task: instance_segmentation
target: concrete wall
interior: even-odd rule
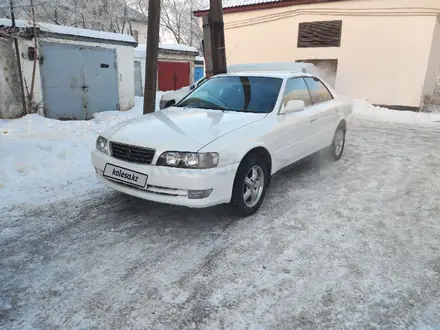
[[[163,51],[159,50],[158,61],[177,62],[190,62],[190,84],[194,83],[194,66],[195,56],[191,55],[178,54],[172,53],[167,53]],[[142,81],[142,86],[145,86],[145,57],[135,53],[134,57],[134,61],[141,61]],[[134,82],[134,76],[133,79]]]
[[[224,14],[226,47],[228,56],[228,64],[293,61],[300,59],[338,59],[338,67],[335,87],[340,93],[359,98],[367,98],[371,103],[420,107],[423,92],[428,86],[424,87],[433,34],[434,23],[440,8],[440,0],[417,0],[417,4],[412,0],[354,0],[310,5],[302,5]],[[323,20],[343,20],[342,28],[341,47],[321,48],[297,48],[298,24],[302,22],[320,21]]]
[[[15,53],[12,39],[0,38],[0,114],[0,118],[9,119],[21,117],[24,113],[22,108],[21,89],[17,67]]]

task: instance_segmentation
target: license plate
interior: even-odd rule
[[[104,176],[112,179],[118,181],[131,184],[140,187],[144,188],[146,184],[148,177],[147,175],[134,171],[110,164],[106,164],[103,174]]]

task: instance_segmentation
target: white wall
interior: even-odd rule
[[[426,75],[424,84],[423,89],[423,93],[422,97],[425,95],[431,95],[434,93],[436,85],[436,79],[440,74],[440,24],[439,19],[433,19],[432,22],[433,27],[431,51],[429,57],[429,61],[427,65]]]
[[[137,22],[133,22],[131,23],[132,27],[132,30],[134,30],[138,31],[138,38],[137,42],[140,44],[146,44],[147,42],[147,23]],[[130,33],[129,29],[126,34],[130,34]]]
[[[440,10],[440,0],[352,0],[346,1],[321,3],[310,5],[298,5],[268,9],[224,14],[226,50],[228,64],[293,61],[303,59],[338,59],[338,68],[336,82],[336,90],[349,96],[367,98],[373,103],[386,105],[419,106],[424,88],[425,78],[432,44],[434,23]],[[297,48],[298,26],[300,22],[320,21],[323,20],[342,20],[341,47],[321,48]],[[440,58],[436,55],[430,58]]]

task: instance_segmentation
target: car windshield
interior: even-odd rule
[[[179,107],[196,108],[243,112],[268,113],[272,111],[277,101],[283,79],[279,78],[251,76],[220,76],[209,79],[179,102],[176,106]]]

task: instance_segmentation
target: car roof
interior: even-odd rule
[[[297,72],[292,72],[280,71],[282,72],[272,71],[268,72],[262,71],[253,72],[247,71],[243,71],[245,72],[238,72],[222,74],[216,75],[216,77],[227,76],[239,76],[260,77],[266,77],[275,78],[288,79],[294,77],[313,77],[315,76],[307,73]]]

